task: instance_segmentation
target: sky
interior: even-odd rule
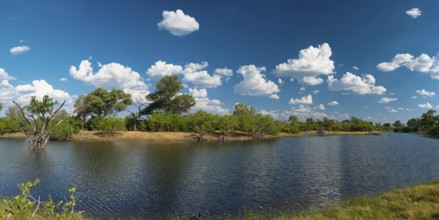
[[[300,119],[325,117],[342,120],[352,116],[375,122],[405,121],[431,109],[439,110],[439,0],[341,1],[290,1],[272,0],[232,1],[196,0],[190,1],[90,0],[1,0],[0,8],[0,101],[6,108],[14,100],[26,105],[32,95],[41,98],[46,94],[61,102],[66,99],[67,107],[71,109],[77,97],[100,87],[107,89],[121,89],[131,94],[134,99],[142,102],[146,94],[155,90],[155,83],[163,76],[177,74],[186,87],[180,92],[191,94],[198,102],[191,112],[202,110],[218,114],[232,114],[235,103],[245,103],[256,108],[256,111],[283,120],[294,114]]]

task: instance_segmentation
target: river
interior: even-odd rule
[[[44,152],[34,152],[24,140],[10,139],[0,139],[0,197],[8,197],[19,193],[17,185],[28,180],[41,179],[41,184],[32,192],[45,198],[50,193],[55,201],[68,197],[68,188],[77,187],[77,209],[85,211],[87,215],[95,217],[145,217],[190,216],[199,212],[205,216],[238,215],[248,211],[264,212],[277,211],[299,211],[334,203],[346,198],[382,192],[394,188],[439,179],[439,140],[427,138],[413,134],[386,133],[380,136],[316,136],[288,137],[257,142],[203,143],[84,142],[50,142]]]

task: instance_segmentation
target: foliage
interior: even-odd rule
[[[59,125],[57,129],[56,128],[50,137],[50,139],[57,140],[66,141],[71,139],[73,135],[73,134],[77,134],[80,132],[81,124],[82,122],[78,119],[74,117],[70,116]],[[52,125],[50,126],[53,126],[53,122]]]
[[[113,89],[109,91],[103,88],[98,88],[88,94],[78,97],[74,106],[76,114],[84,121],[90,116],[94,116],[105,117],[116,114],[119,112],[126,110],[128,106],[132,104],[131,95],[121,90]]]
[[[99,127],[98,127],[101,134],[111,136],[115,135],[118,131],[124,131],[126,128],[126,123],[124,119],[115,117],[108,117],[104,118],[100,118],[99,123]]]
[[[16,219],[45,219],[49,218],[64,219],[83,219],[83,215],[79,212],[75,211],[76,202],[76,198],[74,194],[77,188],[71,188],[69,191],[70,195],[69,200],[65,202],[61,201],[57,203],[54,202],[50,195],[48,197],[48,201],[41,201],[39,196],[38,199],[33,197],[30,190],[40,183],[40,179],[36,179],[34,182],[29,181],[26,183],[19,184],[20,194],[12,198],[8,199],[4,199],[3,202],[5,207],[0,210],[0,218],[9,219],[11,218]],[[58,208],[61,207],[61,210]]]
[[[146,115],[150,115],[156,112],[168,113],[175,114],[180,114],[188,112],[191,107],[195,105],[195,100],[191,95],[185,94],[179,95],[178,92],[184,87],[176,75],[172,75],[170,76],[166,76],[161,79],[156,84],[156,91],[147,95],[146,99],[151,102],[147,107],[142,110],[142,114]]]
[[[9,118],[0,118],[0,135],[2,135],[6,133],[12,133],[20,131],[21,127],[20,129],[19,121],[17,119]]]
[[[19,116],[19,122],[20,126],[30,142],[34,149],[40,149],[44,148],[50,138],[52,134],[61,123],[64,119],[65,114],[60,111],[63,106],[65,101],[56,109],[53,107],[58,103],[46,95],[45,95],[40,102],[35,96],[31,97],[30,103],[22,108],[18,103],[14,102],[14,103],[20,111],[21,115],[21,119]]]
[[[256,213],[247,213],[239,219],[280,219],[303,220],[322,219],[320,220],[333,219],[349,220],[354,219],[438,219],[439,215],[439,182],[433,182],[400,189],[393,190],[376,196],[371,196],[360,198],[350,199],[335,205],[329,205],[322,209],[316,209],[304,212],[294,213],[274,213],[270,215],[264,214],[260,215]]]

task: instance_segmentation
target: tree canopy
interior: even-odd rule
[[[91,116],[107,117],[107,116],[116,114],[119,112],[126,110],[128,106],[132,104],[131,95],[121,90],[113,89],[109,91],[103,88],[98,88],[86,95],[82,95],[78,97],[74,106],[76,112],[78,116],[84,120],[88,117]]]
[[[147,107],[142,110],[142,114],[146,115],[150,115],[155,112],[169,113],[174,114],[179,114],[186,113],[191,107],[195,105],[195,99],[191,95],[185,94],[178,94],[183,87],[183,86],[177,75],[173,75],[169,76],[166,76],[156,83],[156,91],[147,95],[146,99],[151,102]]]

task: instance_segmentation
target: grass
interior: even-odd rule
[[[435,182],[422,184],[406,188],[393,190],[389,192],[374,196],[351,199],[334,205],[330,205],[322,209],[299,213],[284,213],[280,214],[276,213],[265,216],[251,213],[247,213],[242,217],[245,219],[290,219],[294,220],[329,219],[339,219],[343,220],[360,219],[439,219],[439,181]]]

